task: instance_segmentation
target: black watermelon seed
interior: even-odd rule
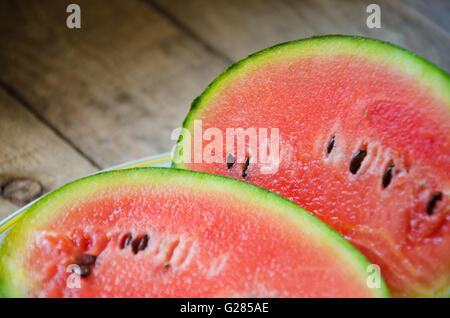
[[[171,266],[170,262],[167,262],[163,264],[162,269],[164,271],[168,271],[171,267]]]
[[[352,174],[356,174],[360,167],[362,163],[362,162],[367,154],[366,150],[359,150],[353,157],[351,161],[350,166],[349,168]]]
[[[143,236],[138,246],[138,251],[144,250],[147,247],[149,239],[149,237],[147,234]]]
[[[242,176],[245,180],[247,176],[247,172],[249,165],[250,161],[250,157],[248,156],[245,161],[243,165],[242,174]]]
[[[120,248],[122,249],[126,247],[131,244],[132,240],[132,238],[133,238],[131,233],[129,233],[123,237],[121,241]]]
[[[327,147],[327,154],[330,154],[334,147],[335,141],[335,136],[333,136],[329,141]]]
[[[427,205],[427,206],[426,210],[428,215],[431,215],[434,211],[436,205],[439,200],[442,200],[442,192],[435,192],[431,197]]]
[[[149,237],[147,234],[143,236],[136,238],[132,243],[132,249],[134,253],[135,254],[136,254],[140,251],[145,249],[147,247],[149,239]]]
[[[390,184],[393,174],[393,169],[395,166],[395,164],[393,163],[389,165],[385,171],[385,172],[383,176],[382,182],[383,188],[385,188]]]
[[[234,160],[234,156],[230,153],[229,152],[226,158],[227,167],[230,171],[233,166],[235,161]]]
[[[75,261],[76,264],[79,265],[91,265],[95,264],[97,257],[94,255],[84,253],[76,256]]]
[[[89,266],[90,265],[79,265],[78,272],[77,274],[82,277],[86,277],[90,275],[91,274],[91,270]]]

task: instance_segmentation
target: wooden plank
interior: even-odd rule
[[[65,6],[74,1],[38,1],[24,2],[12,0],[0,2],[0,78],[11,86],[30,102],[31,107],[50,123],[101,167],[105,167],[171,150],[170,135],[173,129],[180,126],[192,100],[200,93],[208,83],[226,67],[227,63],[209,52],[204,46],[188,36],[142,1],[102,0],[93,1],[83,0],[75,1],[81,8],[81,29],[67,29],[65,22],[67,15]]]
[[[46,192],[75,179],[96,171],[96,168],[59,137],[55,133],[39,120],[21,104],[7,94],[5,90],[0,89],[0,207],[0,219],[4,218],[18,208]]]
[[[234,0],[193,0],[188,2],[181,0],[151,0],[157,7],[211,46],[234,60],[238,60],[251,53],[280,42],[292,40],[322,34],[346,34],[367,36],[394,43],[410,50],[428,59],[446,70],[450,70],[450,40],[446,34],[419,22],[388,1],[381,0],[375,2],[381,6],[381,29],[369,29],[366,25],[367,16],[366,9],[371,0],[356,1],[350,0],[307,0],[301,1],[291,0],[275,1],[253,0],[244,1]]]
[[[425,17],[437,26],[441,28],[448,33],[450,33],[450,17],[449,19],[450,11],[450,1],[446,0],[434,0],[430,1],[424,0],[397,0],[403,3],[407,7],[415,11],[416,13]]]

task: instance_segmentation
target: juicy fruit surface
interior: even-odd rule
[[[366,285],[368,261],[334,231],[295,204],[265,190],[232,179],[173,169],[148,168],[100,174],[68,185],[45,198],[32,207],[7,236],[0,250],[0,289],[5,296],[78,297],[247,297],[252,296],[275,297],[347,297],[387,296],[388,292],[382,281],[380,288],[370,289]],[[74,288],[72,264],[80,266],[79,288]]]
[[[235,162],[232,166],[226,164],[227,153],[223,152],[223,163],[180,163],[178,167],[234,177],[258,185],[292,200],[317,216],[343,235],[374,263],[379,265],[390,289],[394,296],[428,296],[449,294],[450,278],[450,209],[449,205],[450,185],[450,80],[447,74],[408,52],[387,44],[367,39],[331,36],[288,43],[258,53],[239,63],[220,76],[194,104],[184,124],[192,132],[193,120],[202,120],[203,131],[213,126],[225,132],[226,128],[279,128],[280,142],[280,166],[275,174],[262,174],[260,163]],[[203,140],[203,149],[211,142]],[[247,157],[255,155],[247,152]]]

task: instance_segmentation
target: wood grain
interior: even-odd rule
[[[0,220],[21,206],[34,199],[39,195],[75,179],[96,171],[96,168],[59,137],[50,129],[30,112],[2,89],[0,89],[0,187]]]
[[[243,58],[249,54],[280,42],[292,40],[323,34],[346,34],[367,36],[382,40],[391,42],[408,49],[424,57],[448,71],[450,70],[450,41],[447,34],[437,31],[404,11],[402,6],[394,5],[392,1],[375,1],[381,8],[381,29],[369,29],[366,25],[367,15],[366,11],[367,5],[374,2],[369,0],[358,1],[348,0],[306,0],[302,1],[292,0],[275,1],[253,0],[244,1],[234,0],[193,0],[188,2],[181,0],[152,0],[153,3],[208,44],[235,61]]]
[[[426,17],[430,22],[443,29],[445,32],[450,33],[450,20],[449,16],[450,12],[450,1],[446,0],[434,0],[430,1],[424,0],[397,0],[404,4],[405,9],[415,10],[416,14]]]
[[[226,67],[227,63],[209,52],[203,45],[192,39],[145,3],[140,1],[93,1],[85,0],[76,2],[81,6],[82,28],[78,30],[67,28],[65,24],[66,15],[65,10],[70,1],[48,1],[33,2],[2,1],[0,17],[0,78],[26,99],[35,111],[40,114],[100,167],[106,167],[142,157],[169,151],[171,147],[170,136],[171,131],[180,125],[189,108],[190,103],[216,75]]]

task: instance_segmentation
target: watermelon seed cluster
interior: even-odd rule
[[[247,172],[250,162],[250,156],[246,156],[245,162],[244,163],[242,167],[241,177],[245,180],[247,176]],[[233,168],[235,161],[233,154],[229,153],[228,153],[226,157],[226,162],[228,170],[230,170]]]
[[[359,170],[367,154],[367,150],[363,149],[359,149],[352,158],[350,164],[349,169],[352,174],[356,174]],[[436,192],[431,195],[426,207],[426,211],[428,215],[432,215],[436,207],[436,204],[443,198],[442,192]],[[382,184],[383,188],[388,187],[392,180],[395,166],[395,164],[391,162],[387,167],[383,175],[382,180]],[[330,154],[334,147],[335,141],[335,135],[329,141],[326,149],[328,154]]]
[[[148,245],[149,239],[149,235],[147,234],[140,236],[137,237],[133,239],[133,235],[131,233],[127,233],[122,239],[120,245],[120,249],[123,249],[130,245],[134,254],[138,254],[137,253],[146,249]]]

